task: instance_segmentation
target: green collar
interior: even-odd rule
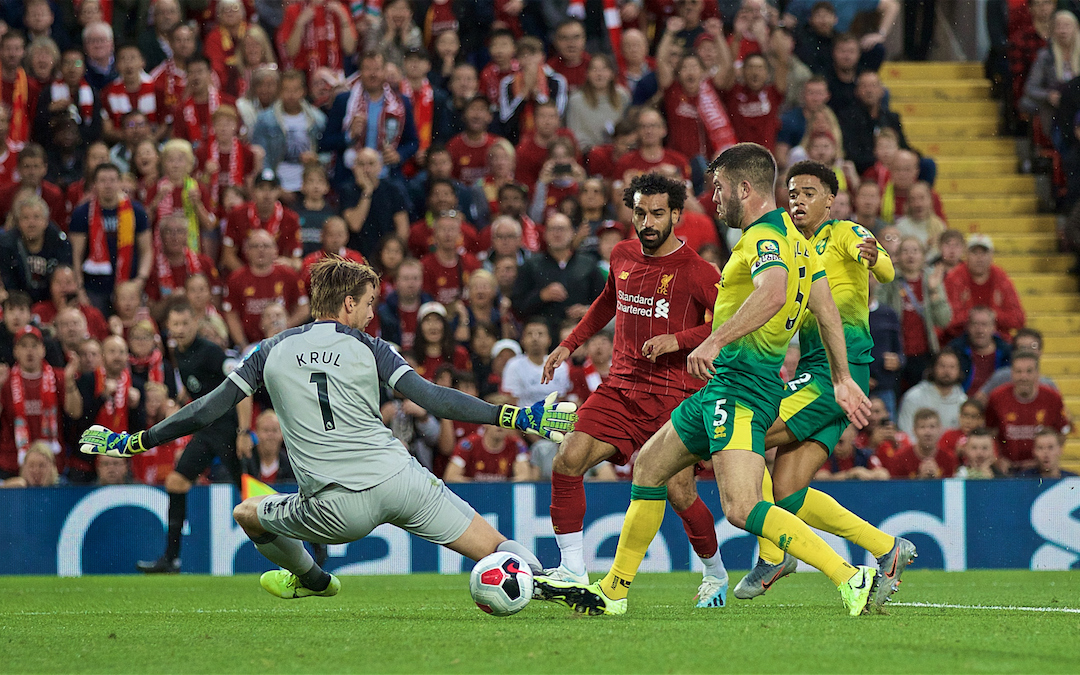
[[[787,236],[788,231],[784,216],[785,210],[778,208],[764,214],[747,228],[748,230],[758,225],[764,225],[779,232],[783,236]]]

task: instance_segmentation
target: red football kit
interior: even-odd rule
[[[615,463],[623,463],[668,420],[674,407],[704,384],[689,375],[685,366],[687,354],[711,333],[711,325],[705,322],[705,312],[713,310],[720,274],[686,244],[664,257],[650,257],[642,253],[640,242],[635,239],[618,243],[612,251],[610,272],[604,290],[562,345],[572,352],[615,317],[615,329],[612,361],[607,378],[580,409],[576,430],[615,446],[618,454],[610,459]],[[642,346],[649,338],[665,334],[676,334],[680,350],[663,356],[653,363],[642,354]]]
[[[282,304],[290,314],[301,304],[307,304],[308,299],[300,277],[289,268],[276,264],[268,275],[261,277],[254,275],[249,267],[244,267],[232,272],[227,281],[222,306],[226,312],[235,311],[242,322],[246,340],[250,343],[258,342],[265,337],[260,326],[262,311],[272,303]]]
[[[986,427],[997,430],[997,440],[1003,456],[1014,462],[1031,461],[1035,432],[1040,427],[1052,428],[1066,434],[1070,426],[1061,395],[1051,387],[1039,385],[1035,398],[1029,402],[1022,402],[1016,397],[1013,382],[992,390],[986,408]]]
[[[475,182],[484,178],[489,173],[488,162],[488,152],[499,137],[484,132],[480,141],[476,143],[470,140],[464,132],[453,137],[446,146],[453,159],[453,177],[467,186],[472,186]]]
[[[497,482],[508,481],[512,478],[514,463],[523,459],[527,461],[529,456],[528,449],[522,440],[513,435],[507,435],[502,447],[498,452],[492,452],[483,445],[483,436],[481,432],[475,432],[462,439],[457,443],[450,461],[463,469],[465,476],[477,482]]]
[[[442,264],[435,253],[431,253],[421,258],[424,279],[423,290],[433,296],[435,300],[445,305],[449,305],[462,297],[472,272],[480,268],[481,264],[475,257],[468,253],[458,256],[458,263],[449,267]]]

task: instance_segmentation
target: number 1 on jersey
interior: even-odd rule
[[[336,428],[333,412],[329,402],[328,383],[328,377],[326,373],[322,372],[315,372],[311,374],[309,382],[316,384],[324,430],[330,431]]]

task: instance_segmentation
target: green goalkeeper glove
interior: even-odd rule
[[[498,424],[504,428],[514,428],[527,433],[539,434],[557,443],[561,442],[567,433],[571,432],[577,420],[576,405],[571,402],[556,402],[557,394],[553,392],[542,401],[537,402],[528,407],[520,407],[505,405],[501,406]]]
[[[83,433],[80,439],[80,451],[86,454],[96,454],[122,458],[129,458],[136,454],[142,453],[149,449],[144,444],[145,431],[141,431],[134,434],[122,433],[116,433],[101,425],[93,425]]]

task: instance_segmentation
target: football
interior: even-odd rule
[[[472,571],[470,579],[470,593],[477,606],[488,614],[501,617],[515,614],[525,607],[533,597],[533,575],[528,565],[518,557],[506,552],[496,552],[485,557],[476,564]]]

